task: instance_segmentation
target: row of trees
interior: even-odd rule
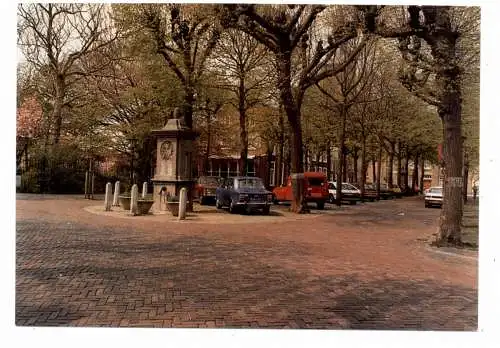
[[[341,178],[345,170],[346,154],[361,160],[360,183],[364,183],[369,161],[380,161],[384,154],[400,168],[401,161],[435,161],[437,144],[443,142],[446,174],[445,204],[441,229],[443,242],[460,241],[461,188],[463,146],[465,150],[466,168],[473,167],[477,158],[477,127],[468,133],[463,144],[460,122],[463,108],[468,124],[477,124],[478,47],[473,46],[479,31],[479,10],[473,8],[293,5],[237,5],[119,4],[107,5],[85,4],[20,4],[18,15],[19,44],[26,60],[19,68],[18,91],[19,121],[31,117],[38,122],[18,122],[18,146],[28,138],[47,154],[57,147],[75,144],[86,154],[121,155],[128,159],[131,176],[147,177],[151,173],[153,143],[149,137],[150,131],[163,125],[175,107],[180,106],[186,126],[201,130],[199,150],[205,157],[205,171],[210,154],[232,150],[240,151],[242,173],[246,170],[249,147],[276,149],[278,166],[287,162],[292,173],[304,172],[304,159],[326,153],[329,160],[332,147],[339,147],[336,177]],[[298,174],[293,182],[294,194],[293,211],[306,212],[301,178]]]

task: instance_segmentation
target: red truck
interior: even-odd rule
[[[324,209],[324,206],[329,197],[328,185],[326,175],[322,172],[304,172],[305,182],[305,189],[306,193],[305,198],[306,202],[315,202],[318,209]],[[273,199],[275,204],[282,202],[290,202],[293,198],[291,177],[288,177],[286,186],[276,187],[273,190]]]

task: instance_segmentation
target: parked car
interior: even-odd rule
[[[321,172],[304,172],[305,182],[305,189],[306,193],[305,198],[306,202],[312,202],[316,203],[318,209],[324,209],[325,203],[329,199],[328,185],[325,173]],[[273,190],[273,199],[276,204],[280,202],[290,202],[293,198],[291,177],[288,177],[286,186],[276,187]]]
[[[375,190],[371,184],[366,184],[365,187],[363,199],[366,200],[373,202],[376,199],[377,195],[376,188]],[[360,191],[360,196],[361,194],[361,186],[359,185],[355,185]]]
[[[395,197],[394,193],[393,192],[389,187],[387,184],[382,184],[381,182],[380,187],[380,198],[383,199],[391,199]]]
[[[342,183],[341,190],[342,194],[341,199],[343,202],[347,202],[350,204],[355,204],[361,200],[361,192],[358,188],[353,185],[349,183]],[[336,190],[337,184],[336,182],[328,182],[329,196],[329,202],[333,204],[336,202],[337,198],[336,194],[337,194]]]
[[[198,199],[201,205],[205,205],[210,201],[215,201],[216,190],[219,185],[221,178],[214,176],[200,176],[195,184],[194,195],[194,199]]]
[[[442,207],[443,201],[443,188],[441,187],[431,187],[426,191],[424,199],[426,208],[433,206],[437,206]]]
[[[401,188],[397,185],[392,184],[394,185],[389,185],[389,189],[392,193],[395,198],[402,198],[403,196],[403,192]]]
[[[266,215],[269,214],[273,198],[273,194],[265,189],[264,185],[261,179],[256,177],[247,177],[240,176],[236,177],[232,177],[221,180],[221,184],[216,188],[216,207],[220,209],[228,205],[230,213],[234,213],[240,208],[248,212],[255,210],[262,210],[262,213]]]

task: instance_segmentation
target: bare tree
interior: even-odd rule
[[[292,173],[303,173],[303,147],[301,113],[301,107],[306,90],[320,81],[341,71],[353,60],[364,45],[365,39],[361,39],[357,49],[343,62],[337,65],[328,64],[341,45],[359,36],[354,20],[336,28],[325,40],[314,40],[310,32],[319,14],[325,10],[327,6],[317,5],[287,5],[259,6],[246,5],[225,5],[221,12],[221,21],[223,25],[241,30],[252,36],[268,48],[274,56],[277,67],[277,86],[280,92],[280,98],[288,119],[289,129],[291,140],[291,167]],[[293,192],[292,211],[300,213],[308,211],[304,196],[304,179],[294,175],[292,184]],[[294,67],[294,59],[299,60]]]
[[[339,149],[338,156],[336,195],[337,198],[336,203],[339,207],[342,199],[341,185],[345,164],[344,162],[346,145],[346,128],[347,118],[349,111],[356,103],[361,102],[360,97],[368,85],[372,83],[375,70],[375,43],[364,46],[357,58],[348,64],[345,69],[332,77],[332,81],[325,80],[322,87],[320,83],[316,84],[317,88],[333,103],[336,113],[339,117],[340,125],[338,128],[338,137],[337,135]],[[352,51],[357,49],[357,45],[352,42],[342,47],[339,54],[341,60],[350,55]],[[339,121],[335,119],[330,121]],[[328,87],[327,83],[331,84]]]
[[[479,54],[478,42],[480,18],[479,8],[455,8],[447,6],[408,6],[405,25],[391,26],[384,22],[384,6],[366,6],[362,8],[365,12],[366,26],[373,32],[385,37],[398,39],[401,53],[407,65],[402,74],[402,83],[410,91],[431,105],[435,106],[443,125],[443,165],[445,170],[444,201],[437,244],[461,244],[461,221],[463,206],[462,197],[463,179],[462,175],[463,165],[463,141],[461,129],[462,117],[462,93],[461,78],[467,66],[476,61]],[[389,7],[385,11],[393,16],[395,8]]]
[[[156,4],[152,5],[141,5],[140,11],[146,27],[151,31],[156,47],[157,53],[161,55],[170,69],[174,72],[184,89],[184,101],[182,107],[182,113],[187,127],[193,128],[193,113],[197,88],[203,75],[206,71],[207,61],[214,49],[220,36],[220,28],[215,24],[213,15],[214,5],[189,5],[173,4],[163,5]]]
[[[50,85],[50,89],[52,109],[49,122],[53,122],[52,135],[54,144],[58,144],[60,139],[64,110],[75,96],[68,96],[68,89],[83,76],[101,69],[106,62],[100,62],[89,70],[82,69],[82,60],[98,50],[113,42],[118,36],[118,32],[112,30],[105,6],[97,4],[45,4],[33,3],[31,4],[19,4],[18,9],[18,43],[22,50],[25,59],[47,78]]]
[[[263,104],[265,96],[269,94],[269,85],[271,81],[268,71],[266,71],[268,54],[264,46],[251,36],[243,32],[233,29],[229,29],[222,34],[217,47],[214,53],[213,66],[217,74],[223,78],[225,82],[217,87],[227,90],[236,97],[228,102],[238,110],[239,116],[240,140],[240,158],[241,162],[240,175],[246,175],[248,165],[247,162],[249,141],[248,138],[248,111],[258,105]]]

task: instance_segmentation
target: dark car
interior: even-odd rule
[[[387,184],[380,184],[380,198],[383,199],[390,199],[395,198],[395,196],[393,192],[389,187]]]
[[[273,197],[272,193],[266,190],[262,181],[260,178],[252,177],[230,177],[222,180],[221,184],[216,190],[216,207],[220,209],[225,206],[228,206],[231,213],[235,213],[240,208],[248,212],[255,210],[262,210],[262,213],[266,215],[270,213],[270,207],[272,203]]]
[[[216,190],[219,185],[221,178],[214,176],[200,176],[195,184],[194,199],[198,199],[201,205],[205,205],[210,201],[215,201],[216,195]]]
[[[365,187],[363,199],[366,200],[370,201],[372,202],[376,200],[377,196],[377,192],[373,185],[369,184],[368,183]]]

